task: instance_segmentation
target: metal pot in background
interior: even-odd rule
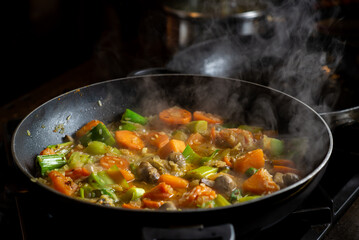
[[[166,45],[169,51],[173,53],[190,45],[198,42],[227,35],[249,36],[255,34],[265,34],[268,30],[268,23],[264,5],[258,0],[199,0],[184,0],[180,1],[170,0],[163,0],[163,7],[166,17]]]

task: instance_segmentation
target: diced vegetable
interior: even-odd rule
[[[161,148],[166,145],[169,141],[169,137],[165,133],[156,131],[151,131],[147,136],[147,141],[153,146],[157,147],[158,149]]]
[[[204,163],[209,161],[216,157],[217,153],[218,155],[219,149],[218,149],[214,151],[211,155],[207,157],[203,157],[201,160],[201,163],[204,164]]]
[[[74,142],[69,141],[69,142],[62,143],[54,145],[49,145],[48,148],[52,149],[55,153],[60,154],[64,154],[64,155],[68,154],[73,147]]]
[[[180,200],[182,206],[202,206],[206,205],[207,202],[210,202],[216,198],[217,196],[216,192],[211,188],[205,185],[205,184],[202,184],[195,186],[191,191],[184,193]]]
[[[115,165],[116,166],[121,169],[128,169],[129,167],[129,163],[125,158],[114,156],[103,156],[100,160],[100,165],[105,168],[108,169]]]
[[[185,142],[181,141],[182,140],[171,139],[166,145],[159,149],[158,154],[162,159],[168,158],[167,157],[168,155],[173,152],[180,152],[182,153],[186,147],[186,146]]]
[[[68,165],[71,169],[83,167],[86,164],[92,161],[92,157],[88,154],[80,152],[73,152],[70,157],[67,163]]]
[[[37,163],[40,168],[41,175],[43,176],[49,171],[60,168],[66,164],[67,163],[66,158],[63,154],[53,154],[51,155],[38,155],[37,158]]]
[[[116,131],[115,134],[115,138],[118,145],[131,149],[137,150],[141,150],[144,146],[144,144],[141,138],[135,133],[131,131],[126,130],[122,130],[120,131]]]
[[[183,152],[182,153],[184,157],[188,163],[197,163],[203,158],[195,152],[194,151],[190,146],[191,145],[187,145]]]
[[[192,114],[188,111],[184,109],[177,107],[171,107],[160,112],[159,115],[160,120],[164,122],[165,123],[172,125],[182,124],[186,124],[190,122],[192,118]]]
[[[249,178],[244,181],[242,186],[245,193],[250,193],[259,195],[271,193],[279,190],[279,186],[273,181],[272,177],[266,169],[262,168]]]
[[[94,141],[99,141],[104,143],[110,146],[112,146],[115,144],[115,140],[107,128],[103,123],[100,123],[94,127],[89,131],[82,136],[79,140],[80,141],[82,145],[87,146],[89,142]]]
[[[231,205],[231,203],[227,200],[220,194],[217,194],[217,198],[214,199],[216,206],[220,207],[227,206]]]
[[[245,173],[248,177],[249,177],[256,173],[258,169],[254,168],[255,167],[251,167],[247,169]]]
[[[262,168],[264,167],[265,161],[264,154],[262,149],[258,149],[248,152],[237,159],[236,160],[234,164],[234,169],[238,172],[244,174],[248,169],[252,167],[257,169]]]
[[[268,151],[273,156],[278,156],[283,153],[284,148],[284,144],[283,141],[280,140],[275,138],[272,138],[265,136],[263,138],[263,148]]]
[[[65,176],[68,177],[72,178],[74,180],[80,179],[80,178],[89,176],[90,174],[90,173],[86,168],[80,167],[81,168],[76,168],[68,170],[65,172]]]
[[[245,196],[238,199],[238,202],[244,202],[256,199],[262,197],[258,195],[252,195],[250,196]]]
[[[239,189],[235,189],[231,194],[230,198],[229,196],[229,200],[232,204],[233,203],[237,202],[241,197],[242,199],[241,193]]]
[[[147,122],[148,121],[146,117],[144,117],[141,115],[129,109],[126,109],[123,115],[121,120],[124,121],[129,121],[134,123],[138,123],[142,125],[145,125]]]
[[[160,182],[164,182],[169,185],[170,185],[174,188],[187,188],[189,186],[189,182],[185,179],[183,179],[183,178],[168,174],[162,174],[158,180]]]
[[[108,168],[107,173],[112,180],[117,184],[119,184],[122,188],[127,189],[129,188],[128,180],[125,177],[121,170],[115,165],[109,169]],[[132,178],[131,180],[133,180]],[[134,179],[134,176],[133,177]]]
[[[172,133],[172,138],[175,139],[183,141],[186,141],[188,137],[186,133],[180,130],[177,130]]]
[[[39,155],[53,155],[57,153],[51,148],[48,147],[46,148],[42,151],[41,151]]]
[[[192,121],[186,125],[190,132],[194,133],[198,133],[203,134],[207,132],[207,129],[208,125],[207,121],[201,120],[197,120],[199,121]]]
[[[186,177],[192,179],[199,179],[206,178],[211,175],[217,173],[218,169],[219,168],[216,168],[208,166],[201,166],[201,167],[194,169],[188,172],[187,171]]]
[[[163,205],[164,203],[164,201],[155,201],[150,199],[144,198],[142,201],[142,202],[144,206],[144,207],[149,208],[157,209]]]
[[[93,188],[97,189],[101,189],[106,187],[109,185],[114,184],[114,182],[105,171],[100,171],[102,172],[95,173],[91,173],[89,177],[88,178],[88,182]]]
[[[204,137],[199,133],[194,133],[189,136],[187,140],[187,144],[191,145],[190,146],[203,144],[204,143],[207,141],[205,137]]]
[[[170,198],[174,195],[174,191],[171,185],[167,184],[164,182],[160,182],[159,184],[150,190],[145,193],[144,193],[143,197],[146,198],[148,198],[152,200],[166,200]]]
[[[124,202],[128,202],[133,201],[143,196],[145,192],[146,191],[142,188],[133,187],[129,189],[121,196],[121,200]]]
[[[93,155],[101,155],[107,153],[107,145],[105,143],[98,141],[91,141],[93,142],[89,142],[87,147],[85,148],[85,152],[90,154]]]
[[[223,119],[219,116],[209,113],[208,113],[201,111],[195,111],[193,114],[194,121],[195,120],[203,120],[209,123],[214,124],[218,123],[219,124],[223,123]]]
[[[90,131],[92,129],[98,125],[99,123],[103,123],[101,121],[97,120],[92,120],[86,124],[76,132],[76,137],[79,138],[80,138]]]
[[[120,127],[119,125],[119,130],[123,130],[134,131],[137,129],[137,126],[134,124],[130,122],[128,122],[122,121]]]
[[[76,183],[74,183],[72,179],[69,177],[64,176],[64,175],[59,172],[55,170],[48,172],[48,176],[50,177],[54,189],[66,195],[70,196],[75,193],[78,187]]]

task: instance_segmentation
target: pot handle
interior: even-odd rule
[[[146,240],[153,240],[157,239],[170,240],[179,240],[194,239],[198,240],[203,239],[214,239],[231,240],[235,240],[235,235],[234,228],[232,224],[223,224],[221,225],[212,226],[208,227],[205,227],[202,225],[190,227],[172,228],[159,228],[145,227],[142,229],[143,239]]]
[[[357,122],[359,122],[359,106],[356,106],[351,108],[339,111],[330,112],[324,113],[319,113],[319,114],[328,124],[331,129],[332,129],[345,124],[351,124]]]
[[[167,74],[176,74],[180,73],[180,72],[163,67],[160,67],[156,68],[151,68],[143,69],[135,71],[132,72],[127,75],[129,76],[137,76],[150,75]]]

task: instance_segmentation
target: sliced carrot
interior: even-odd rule
[[[192,118],[192,114],[188,111],[184,109],[177,107],[171,107],[160,112],[159,115],[160,120],[161,120],[166,123],[172,125],[182,124],[186,124],[190,122]]]
[[[143,202],[144,207],[157,209],[163,205],[164,203],[164,201],[156,201],[149,199],[145,198],[142,200],[142,204]]]
[[[201,111],[195,111],[193,114],[193,119],[196,120],[203,120],[208,122],[209,123],[215,124],[217,123],[219,124],[223,123],[223,119],[219,116],[209,113]]]
[[[116,131],[115,134],[115,138],[118,145],[131,149],[137,150],[141,150],[144,146],[144,144],[141,138],[134,132],[126,130],[122,130],[120,131]]]
[[[136,205],[134,205],[130,203],[124,203],[123,205],[122,203],[122,208],[131,209],[140,209],[142,208]]]
[[[119,157],[115,156],[103,156],[100,160],[100,165],[105,168],[108,169],[115,165],[120,169],[128,169],[129,167],[129,162],[124,158]]]
[[[300,175],[300,171],[297,169],[290,167],[284,166],[274,165],[272,169],[272,170],[274,173],[279,172],[284,174],[289,173],[293,173],[299,175]]]
[[[264,167],[265,161],[264,154],[262,149],[258,149],[248,152],[237,159],[236,160],[234,163],[234,170],[240,173],[245,173],[248,169],[252,167],[257,169],[262,168]]]
[[[169,185],[170,185],[174,188],[187,188],[189,186],[189,182],[186,179],[172,175],[168,174],[162,174],[158,180],[160,182],[164,182]]]
[[[40,155],[51,155],[56,154],[54,150],[50,148],[45,148],[44,150],[40,152]]]
[[[80,167],[78,168],[76,168],[69,170],[66,171],[65,174],[66,177],[70,177],[71,179],[76,180],[80,178],[89,176],[90,174],[90,173],[86,168]]]
[[[273,181],[272,177],[266,169],[262,168],[261,168],[254,174],[249,178],[244,181],[242,186],[244,193],[250,193],[260,195],[264,194],[268,194],[279,190],[280,189],[278,185]]]
[[[192,134],[188,137],[188,138],[186,142],[191,146],[194,145],[199,145],[204,143],[208,140],[199,133],[194,133]]]
[[[70,196],[75,193],[78,187],[76,183],[69,177],[64,176],[64,175],[59,172],[55,170],[51,171],[48,175],[49,176],[52,182],[53,188],[62,193],[66,195]]]
[[[124,178],[127,182],[133,181],[135,179],[135,175],[127,169],[119,169],[119,170]]]
[[[223,160],[227,165],[227,166],[232,167],[233,165],[228,156],[225,156],[224,155]]]
[[[100,123],[102,123],[101,121],[97,120],[92,120],[86,124],[76,132],[76,137],[79,138],[86,134],[89,131]]]
[[[161,148],[169,142],[169,136],[162,132],[152,131],[147,135],[147,141],[152,145],[158,148]]]
[[[211,130],[210,134],[212,143],[215,143],[216,137],[216,130],[214,126],[211,128]]]
[[[292,160],[282,159],[274,159],[276,160],[272,160],[272,164],[275,165],[284,166],[288,167],[295,168],[296,165],[295,164]]]
[[[166,145],[159,149],[158,154],[162,159],[166,159],[169,154],[173,152],[183,152],[186,146],[185,142],[180,140],[175,139],[171,139]]]
[[[174,191],[172,187],[169,185],[163,182],[162,182],[147,192],[143,195],[144,198],[148,198],[152,200],[165,200],[170,198],[174,195]]]

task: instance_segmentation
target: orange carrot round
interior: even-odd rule
[[[53,149],[49,148],[46,148],[40,152],[40,155],[50,155],[55,154],[55,151]]]
[[[188,111],[184,109],[177,107],[174,107],[166,109],[159,113],[159,118],[164,122],[171,125],[184,124],[186,124],[190,122],[192,118],[192,114]]]
[[[102,123],[101,121],[97,120],[92,120],[86,124],[76,132],[76,137],[79,138],[86,134],[89,131],[100,123]]]
[[[52,182],[54,189],[66,195],[71,196],[76,191],[78,186],[77,185],[70,177],[67,177],[55,170],[51,171],[48,175],[49,176]]]
[[[209,113],[203,112],[205,111],[195,111],[193,114],[193,119],[196,120],[203,120],[208,122],[209,123],[216,124],[216,123],[220,124],[223,123],[223,119],[219,116]]]
[[[126,130],[122,130],[120,131],[116,131],[115,134],[115,138],[118,145],[131,149],[137,150],[141,150],[144,146],[144,144],[141,138],[135,133],[131,131]]]
[[[167,144],[169,141],[169,136],[162,132],[152,131],[147,135],[147,141],[152,145],[158,148],[160,148]]]
[[[108,169],[114,165],[115,165],[120,169],[128,169],[129,167],[129,162],[125,159],[120,157],[112,156],[105,156],[100,159],[100,165],[105,168]]]
[[[77,168],[71,169],[66,171],[65,174],[66,177],[70,177],[71,179],[76,180],[82,177],[85,177],[90,175],[90,173],[86,168],[80,167],[81,168]]]

